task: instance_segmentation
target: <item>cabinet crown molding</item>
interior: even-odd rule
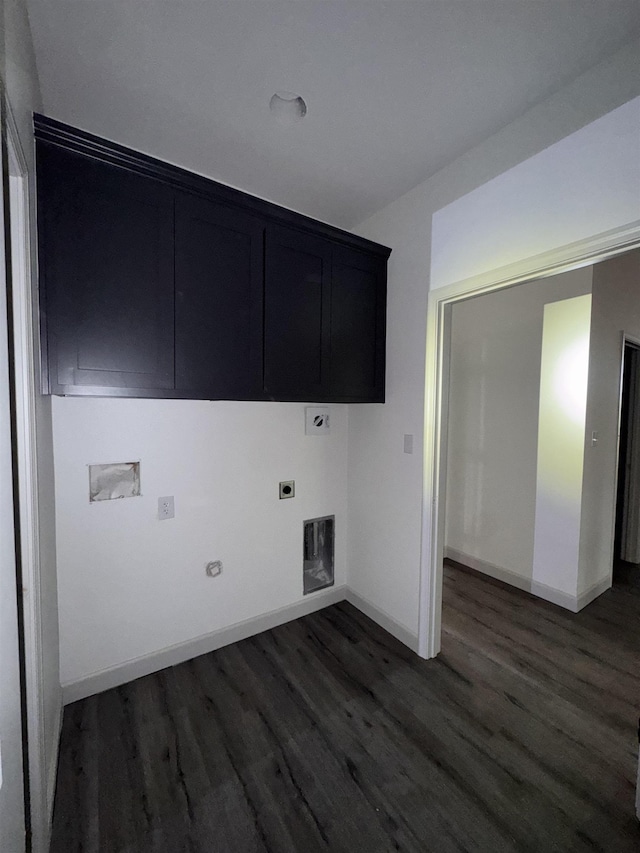
[[[331,225],[220,183],[214,180],[100,137],[38,113],[33,113],[34,133],[37,141],[54,145],[63,149],[161,181],[175,188],[185,190],[237,208],[243,208],[248,212],[279,222],[287,227],[322,235],[353,249],[380,256],[387,259],[391,253],[391,249]]]

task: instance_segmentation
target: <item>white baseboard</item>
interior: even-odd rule
[[[530,585],[530,590],[531,594],[564,608],[575,613],[579,611],[577,597],[539,582],[531,580]]]
[[[444,551],[444,557],[451,560],[462,564],[467,567],[488,575],[493,578],[528,592],[531,592],[531,580],[509,570],[500,567],[489,562],[465,553],[449,546],[445,546]]]
[[[385,630],[413,651],[418,653],[418,636],[415,635],[385,612],[352,590],[351,588],[347,587],[346,596],[346,600]]]
[[[608,587],[599,583],[578,597],[513,572],[448,546],[443,549],[445,557],[515,587],[569,610],[576,613]]]
[[[238,623],[182,643],[177,644],[92,674],[80,680],[62,684],[63,702],[67,704],[104,691],[160,670],[266,631],[344,600],[347,594],[347,586],[341,585],[318,592],[296,603]]]
[[[63,715],[62,693],[61,692],[56,713],[56,718],[54,728],[54,739],[53,752],[48,770],[46,795],[48,827],[48,831],[47,835],[50,840],[52,830],[54,805],[60,744],[62,731]]]
[[[577,603],[577,610],[581,610],[612,586],[611,577],[607,576],[594,584],[578,596]]]
[[[179,644],[174,645],[92,674],[82,679],[62,685],[63,701],[65,705],[112,688],[260,633],[342,601],[346,600],[417,654],[419,638],[382,610],[344,585],[318,592],[296,603]],[[55,788],[55,771],[50,784]]]
[[[345,600],[413,651],[418,652],[418,637],[384,611],[344,584],[317,593],[296,603],[238,623],[182,643],[177,644],[92,674],[82,679],[62,684],[62,698],[65,705],[112,688],[260,633]],[[452,548],[445,547],[445,557],[565,608],[575,612],[583,608],[611,585],[608,578],[601,580],[577,597],[568,594]],[[47,790],[47,803],[52,817],[57,768],[57,753],[60,737],[56,737],[56,753],[48,769]],[[60,733],[62,722],[62,710],[61,706],[57,726]]]

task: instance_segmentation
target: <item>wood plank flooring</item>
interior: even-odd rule
[[[65,711],[51,853],[311,853],[328,850],[355,853],[479,851],[639,851],[640,833],[634,811],[638,715],[640,711],[640,589],[634,585],[610,590],[577,616],[451,563],[445,570],[443,651],[437,660],[423,662],[346,602],[189,662],[68,706]]]

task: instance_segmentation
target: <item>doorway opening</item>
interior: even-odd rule
[[[625,336],[624,342],[620,418],[617,488],[613,570],[613,584],[640,587],[640,342]]]
[[[436,289],[429,294],[427,322],[425,377],[423,510],[418,652],[424,658],[434,657],[440,652],[442,624],[442,599],[447,463],[448,387],[450,367],[451,321],[452,308],[455,303],[490,292],[566,272],[614,258],[640,246],[640,229],[628,229],[619,233],[612,232],[555,250],[501,269]],[[612,524],[614,508],[612,500],[611,513]]]

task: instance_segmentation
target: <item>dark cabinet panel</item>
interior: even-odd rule
[[[173,389],[174,383],[173,199],[171,190],[147,178],[75,155],[41,146],[38,153],[39,201],[41,240],[41,271],[45,280],[50,389],[55,393],[73,393],[79,389],[95,388],[95,393],[109,393],[108,389]]]
[[[384,402],[386,270],[388,249],[47,118],[36,116],[40,293],[44,387],[49,393],[204,399],[269,400],[316,402]]]
[[[341,247],[334,247],[332,263],[330,340],[329,395],[335,399],[345,398],[384,402],[386,299],[386,262],[378,257]]]
[[[175,212],[176,362],[176,389],[181,395],[219,399],[262,399],[263,254],[264,226],[261,220],[244,213],[189,194],[177,194]]]
[[[314,401],[343,401],[384,402],[385,341],[386,259],[369,255],[289,229],[267,227],[265,261],[265,391],[275,399]]]
[[[265,268],[265,313],[264,386],[268,396],[276,400],[323,400],[325,374],[327,366],[331,261],[331,242],[292,229],[268,227],[266,235]]]

